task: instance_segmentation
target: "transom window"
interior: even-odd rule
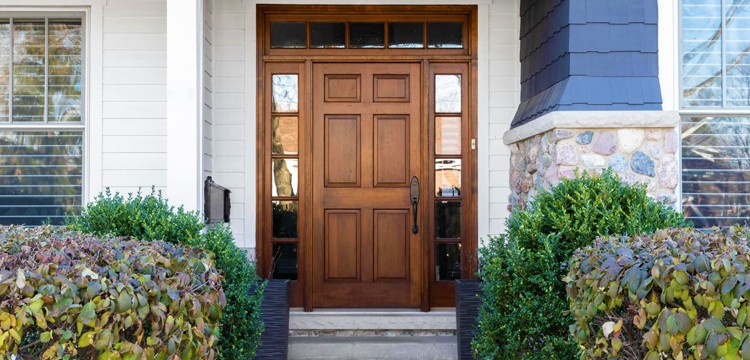
[[[464,23],[455,21],[407,21],[357,22],[330,21],[326,22],[310,21],[270,21],[270,48],[275,49],[417,49],[421,48],[434,49],[464,49]]]
[[[83,122],[84,42],[82,22],[80,18],[0,18],[0,225],[14,224],[37,225],[44,223],[63,224],[66,215],[80,211],[82,200],[84,126]]]
[[[722,226],[747,223],[750,218],[750,56],[750,4],[740,0],[682,0],[682,101],[682,192],[684,213],[699,227]]]

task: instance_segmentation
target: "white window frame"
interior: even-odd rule
[[[65,131],[80,132],[83,138],[81,202],[82,206],[86,204],[88,198],[92,200],[93,196],[90,191],[92,185],[90,180],[93,173],[91,167],[92,154],[91,147],[96,145],[92,141],[92,135],[89,129],[90,115],[94,108],[90,106],[92,99],[90,88],[92,84],[91,73],[91,48],[90,41],[92,33],[90,24],[92,7],[7,7],[3,5],[9,2],[0,0],[0,18],[16,19],[20,18],[33,19],[44,19],[46,26],[50,19],[80,19],[82,28],[82,54],[83,78],[81,86],[81,98],[80,103],[81,121],[74,123],[48,122],[48,98],[45,94],[44,122],[38,123],[12,122],[12,101],[9,101],[9,122],[0,123],[0,131]],[[9,97],[13,97],[12,79],[10,75],[11,87]],[[48,79],[45,79],[45,93],[49,87]],[[101,69],[101,57],[99,57],[99,69]],[[45,27],[45,36],[47,36],[48,26]],[[101,14],[101,6],[98,6],[98,13]],[[98,81],[101,90],[101,76]],[[101,152],[101,145],[98,145],[98,151]],[[44,66],[48,66],[48,58]],[[98,126],[99,134],[102,126]],[[101,113],[101,107],[98,108],[99,114]],[[58,4],[66,1],[57,1]]]

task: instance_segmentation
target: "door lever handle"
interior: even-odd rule
[[[418,207],[420,191],[420,185],[417,176],[412,176],[410,184],[410,192],[411,204],[413,208],[413,222],[412,233],[417,234],[419,230],[418,225]]]

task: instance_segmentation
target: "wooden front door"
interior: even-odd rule
[[[346,6],[258,5],[257,189],[256,226],[258,272],[264,277],[291,280],[291,307],[317,308],[388,307],[429,309],[454,305],[454,280],[471,278],[476,271],[477,227],[477,106],[477,6]],[[415,211],[411,205],[411,179],[416,176],[419,182],[419,202]],[[412,232],[416,214],[418,232]]]
[[[421,177],[421,76],[419,63],[322,63],[313,65],[313,252],[313,307],[420,307],[422,232],[413,230],[415,216],[410,197],[410,181],[413,176]]]

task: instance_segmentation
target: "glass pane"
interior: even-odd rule
[[[449,22],[451,23],[428,23],[428,48],[463,48],[463,23]]]
[[[279,74],[275,75],[272,75],[272,112],[298,112],[298,89],[299,87],[297,74]]]
[[[50,21],[49,28],[49,86],[48,101],[49,107],[48,118],[49,122],[81,122],[81,100],[83,72],[81,21]]]
[[[439,155],[461,155],[461,117],[439,116],[435,120],[435,153]]]
[[[683,210],[685,214],[698,227],[723,226],[739,224],[743,225],[750,220],[750,153],[747,148],[750,143],[750,117],[688,117],[682,119],[682,186]]]
[[[460,256],[461,244],[456,243],[452,244],[438,244],[436,251],[436,280],[439,281],[455,280],[461,278],[461,263]]]
[[[83,150],[83,137],[81,132],[31,131],[16,132],[12,131],[0,131],[0,225],[23,224],[30,226],[36,226],[48,222],[54,225],[64,224],[66,215],[79,213],[82,199]]]
[[[306,48],[306,22],[271,22],[270,29],[271,27],[271,48]]]
[[[424,44],[424,23],[389,23],[389,48],[423,48]]]
[[[383,48],[385,45],[385,23],[350,23],[349,48]]]
[[[721,1],[691,0],[683,0],[682,11],[682,54],[683,66],[682,73],[683,95],[683,105],[689,107],[716,107],[722,105],[722,71],[721,50],[722,46],[721,19]]]
[[[456,197],[461,196],[461,159],[435,159],[435,181],[436,197]]]
[[[296,280],[298,276],[297,247],[297,243],[274,243],[272,247],[272,266],[273,272],[270,277],[274,279],[283,279]]]
[[[273,169],[272,178],[272,196],[287,197],[297,196],[298,176],[298,159],[273,159],[272,162]]]
[[[277,155],[296,155],[298,152],[298,118],[295,116],[272,116],[272,154]]]
[[[297,229],[298,209],[298,202],[294,201],[272,201],[272,210],[273,214],[272,219],[272,237],[278,239],[293,239],[298,237]]]
[[[0,123],[9,121],[10,81],[10,68],[11,56],[10,52],[11,32],[10,25],[8,20],[0,20]]]
[[[461,238],[461,202],[457,201],[439,201],[435,203],[435,218],[436,238],[443,239],[456,239]]]
[[[333,23],[310,23],[310,48],[345,48],[345,23],[341,22],[335,22]]]
[[[750,106],[750,58],[747,57],[750,53],[750,5],[746,1],[734,0],[727,0],[725,5],[726,17],[725,16],[726,26],[724,36],[725,47],[724,52],[726,67],[726,106],[733,107],[746,107]]]
[[[45,85],[45,21],[19,21],[14,23],[13,75],[13,121],[26,122],[39,122],[44,121]]]
[[[449,75],[435,75],[435,113],[461,113],[461,93],[461,75],[457,74],[453,74]]]

